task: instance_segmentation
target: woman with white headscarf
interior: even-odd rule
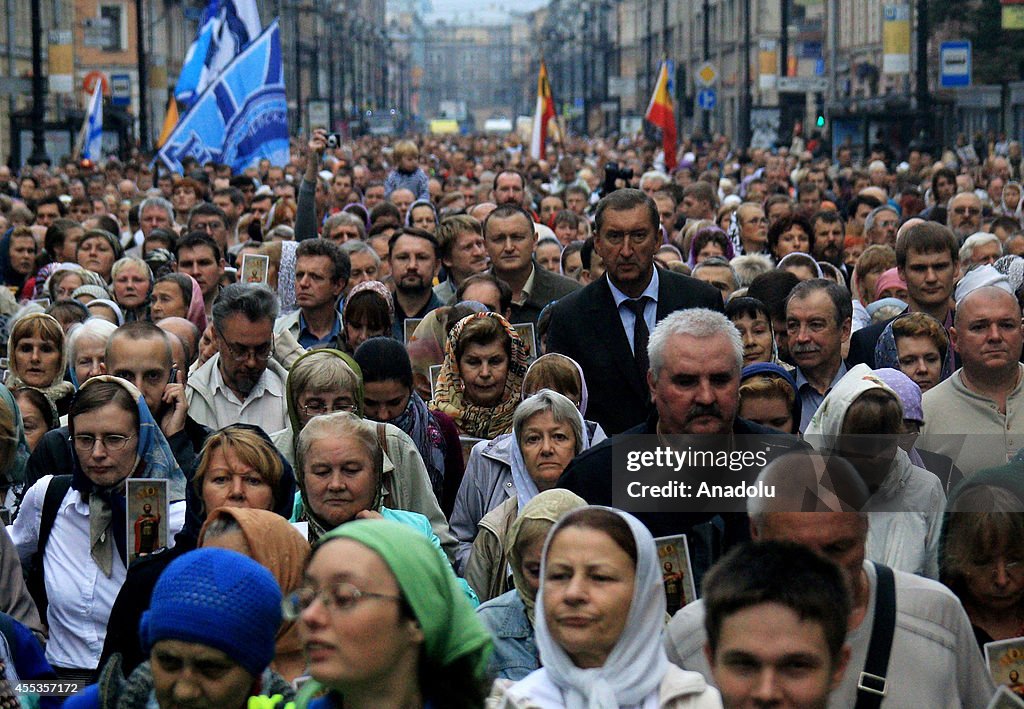
[[[867,544],[867,558],[895,569],[934,578],[938,575],[937,551],[946,499],[941,482],[934,474],[912,463],[907,451],[899,446],[904,429],[904,411],[898,394],[866,365],[862,363],[850,370],[833,388],[814,414],[804,434],[804,439],[823,455],[841,455],[850,462],[867,485],[870,496],[861,509],[871,515]]]
[[[682,670],[668,661],[661,638],[667,606],[656,546],[646,527],[631,515],[611,508],[590,506],[570,512],[553,527],[546,541],[541,563],[541,583],[537,598],[536,635],[542,667],[513,685],[498,680],[492,695],[496,707],[513,709],[618,709],[626,707],[641,709],[710,709],[722,706],[718,691],[708,686],[701,674]]]

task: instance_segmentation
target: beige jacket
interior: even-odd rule
[[[478,533],[474,541],[464,572],[464,577],[477,594],[481,602],[495,598],[512,588],[505,545],[508,533],[518,513],[518,498],[511,497],[484,516],[478,524]]]

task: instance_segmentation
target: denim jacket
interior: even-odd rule
[[[534,629],[527,616],[525,606],[517,591],[513,589],[480,605],[477,610],[478,617],[491,634],[494,643],[488,666],[488,673],[496,678],[518,681],[540,667],[539,653],[535,640]]]

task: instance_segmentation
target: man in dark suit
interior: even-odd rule
[[[511,315],[511,323],[535,323],[543,307],[549,303],[579,289],[579,283],[541,268],[532,258],[537,241],[533,220],[529,214],[516,204],[509,203],[500,205],[488,215],[483,226],[485,246],[492,264],[492,273],[510,285],[513,291]]]
[[[648,366],[646,348],[648,338],[656,323],[674,311],[695,307],[721,311],[723,306],[720,292],[712,286],[690,277],[655,268],[654,255],[659,246],[659,217],[655,202],[640,190],[622,189],[609,194],[598,203],[595,213],[596,234],[593,246],[605,265],[605,275],[581,290],[566,296],[553,306],[547,339],[547,350],[567,355],[577,361],[583,369],[590,395],[587,417],[599,423],[609,435],[620,432],[645,421],[650,407],[650,394],[646,381]]]

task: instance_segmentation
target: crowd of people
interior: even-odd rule
[[[188,163],[183,175],[156,172],[142,162],[0,168],[0,336],[8,340],[0,398],[0,705],[66,707],[496,708],[985,707],[997,688],[982,653],[987,642],[1024,637],[1024,552],[1012,548],[1024,533],[1024,175],[1020,144],[994,137],[965,152],[809,151],[806,146],[736,152],[725,139],[681,145],[676,170],[664,171],[664,155],[641,140],[566,139],[554,160],[531,160],[515,140],[475,137],[361,138],[329,149],[326,132],[316,130],[283,167],[262,163],[238,175],[225,165]],[[768,442],[769,457],[755,475],[775,495],[747,498],[744,510],[623,511],[621,453],[641,433],[680,449],[689,433],[740,449],[749,435]],[[683,572],[662,559],[657,539],[686,535]],[[682,572],[698,593],[681,604],[665,597]],[[138,487],[163,491],[137,516]],[[719,483],[728,470],[683,471]]]

